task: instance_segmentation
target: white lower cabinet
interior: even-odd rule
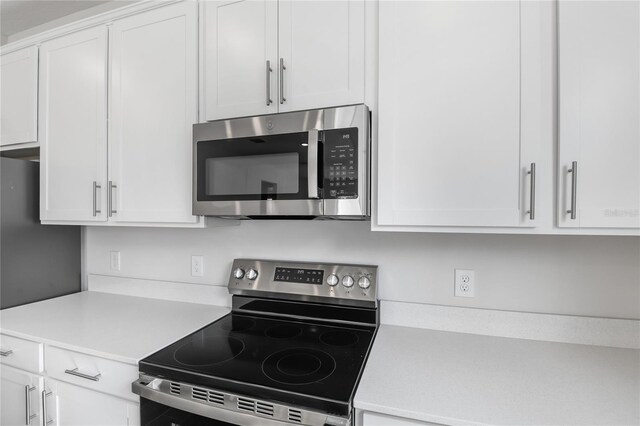
[[[34,374],[4,365],[0,365],[0,424],[4,426],[27,425],[39,425],[42,423],[41,418],[41,392],[43,388],[43,377],[39,375]]]
[[[97,425],[104,426],[108,425],[129,426],[140,424],[138,397],[131,392],[131,383],[138,378],[138,369],[136,365],[74,351],[2,334],[0,338],[1,355],[0,360],[0,426],[27,425],[73,425],[82,426]]]
[[[106,394],[56,380],[47,379],[46,384],[47,397],[43,405],[47,421],[53,420],[55,425],[68,425],[87,426],[94,425],[99,426],[114,425],[140,425],[138,404]]]
[[[435,426],[438,424],[425,422],[406,418],[394,417],[375,413],[365,412],[362,414],[360,424],[355,426]]]

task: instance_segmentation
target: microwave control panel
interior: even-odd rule
[[[354,198],[358,197],[358,128],[347,128],[345,129],[326,130],[323,132],[324,152],[324,199]]]

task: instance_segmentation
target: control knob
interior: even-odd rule
[[[363,276],[358,280],[358,284],[360,288],[365,289],[369,288],[371,284],[371,282],[369,278],[365,276]]]
[[[339,283],[339,279],[337,275],[335,274],[330,274],[327,278],[326,280],[327,284],[331,286],[335,286]]]
[[[237,279],[241,279],[244,277],[245,273],[245,271],[244,270],[240,268],[236,268],[233,272],[233,276]]]
[[[250,280],[255,280],[258,276],[258,272],[252,268],[246,272],[246,277]]]
[[[349,275],[345,275],[342,280],[342,285],[348,288],[352,287],[354,285],[354,281],[353,277]]]

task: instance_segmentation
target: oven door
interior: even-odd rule
[[[257,136],[250,136],[196,141],[195,146],[195,163],[193,213],[197,215],[205,215],[239,217],[264,216],[319,216],[323,214],[320,190],[322,179],[318,174],[322,157],[318,139],[318,130],[312,129],[307,131]],[[214,126],[220,123],[209,123]]]

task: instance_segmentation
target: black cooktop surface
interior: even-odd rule
[[[205,386],[211,383],[210,379],[217,379],[216,384],[227,382],[235,384],[232,388],[236,390],[239,383],[265,389],[275,389],[286,394],[296,394],[345,403],[350,401],[375,332],[375,327],[341,326],[323,322],[308,322],[232,313],[140,361],[140,370],[145,373],[160,375],[172,380],[188,380],[193,384]]]

